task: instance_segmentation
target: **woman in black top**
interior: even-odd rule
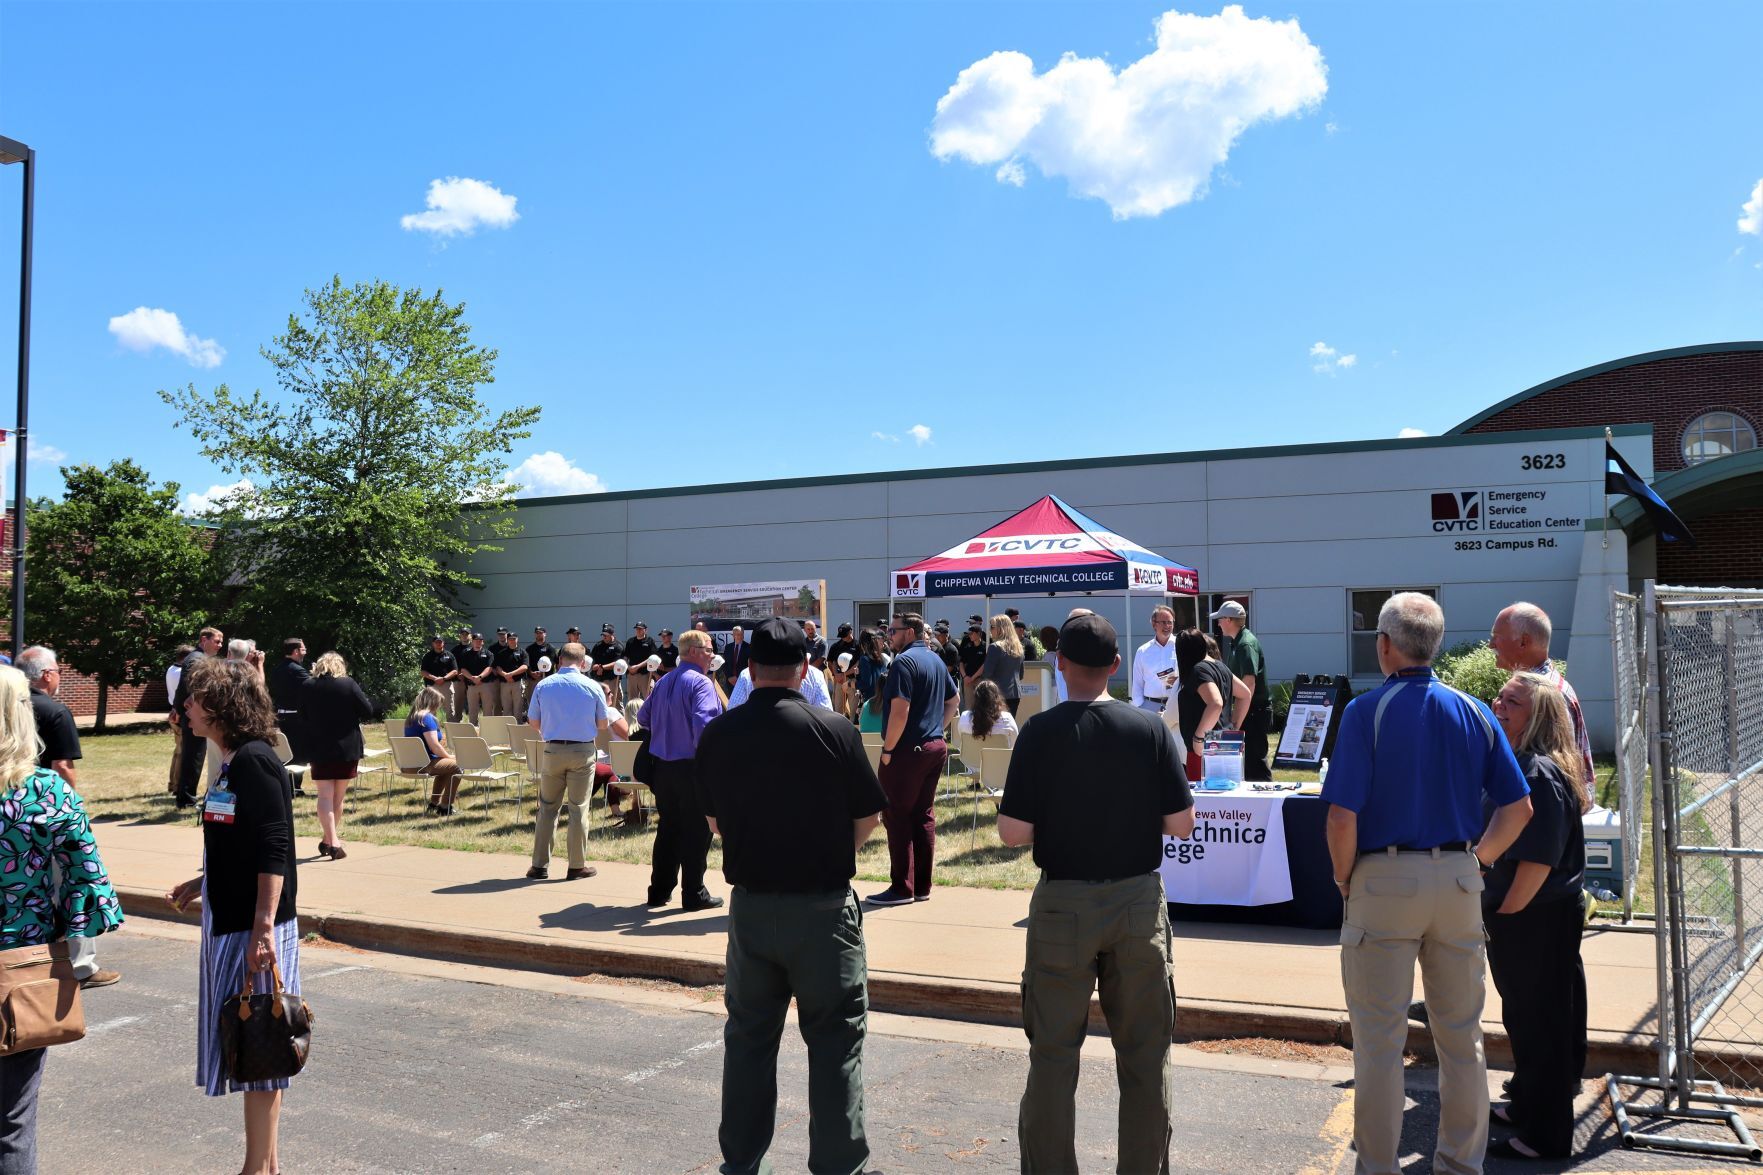
[[[1014,716],[1018,710],[1025,652],[1023,645],[1010,618],[1006,614],[992,616],[990,623],[991,642],[979,675],[980,680],[990,681],[997,685],[1009,711]]]
[[[319,656],[301,694],[300,717],[312,757],[310,770],[317,792],[317,811],[321,832],[318,854],[340,861],[347,855],[340,842],[340,827],[346,791],[358,772],[359,762],[366,750],[360,724],[373,716],[374,707],[357,683],[347,675],[345,660],[334,651]]]
[[[1573,1152],[1573,1106],[1586,1061],[1587,1003],[1581,948],[1584,847],[1582,817],[1589,791],[1568,710],[1561,692],[1540,674],[1515,673],[1494,701],[1494,711],[1529,783],[1533,815],[1521,834],[1488,872],[1483,898],[1489,968],[1502,1000],[1503,1019],[1515,1058],[1508,1105],[1493,1108],[1494,1118],[1512,1127],[1514,1136],[1488,1149],[1511,1157],[1564,1159]]]
[[[167,897],[179,911],[200,896],[202,904],[198,1022],[198,1082],[211,1097],[245,1091],[246,1175],[266,1175],[279,1169],[276,1139],[284,1079],[240,1084],[230,1081],[224,1068],[218,1019],[223,1001],[242,990],[247,971],[264,974],[255,981],[259,990],[267,989],[271,968],[279,968],[286,990],[299,993],[299,934],[295,909],[297,881],[293,848],[292,788],[272,744],[276,731],[274,711],[260,675],[241,662],[209,658],[194,667],[184,714],[194,735],[212,739],[221,746],[222,774],[203,799],[204,874],[177,886]]]
[[[1186,759],[1186,771],[1190,781],[1199,778],[1203,767],[1201,753],[1205,736],[1216,729],[1230,728],[1231,705],[1247,708],[1249,692],[1220,659],[1209,655],[1206,633],[1190,627],[1175,636],[1177,669],[1180,685],[1176,698],[1176,718]],[[1165,722],[1169,717],[1166,703]]]

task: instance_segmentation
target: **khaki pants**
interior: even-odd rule
[[[521,710],[523,679],[512,679],[499,682],[499,714],[506,716],[517,717]]]
[[[1469,852],[1434,850],[1429,853],[1375,853],[1360,857],[1353,872],[1340,940],[1342,975],[1352,1030],[1355,1077],[1354,1135],[1360,1175],[1396,1175],[1404,1103],[1403,1056],[1416,960],[1421,967],[1429,1022],[1438,1057],[1440,1109],[1433,1172],[1472,1175],[1482,1170],[1488,1138],[1488,1091],[1480,1021],[1485,999],[1483,921],[1480,900],[1484,882],[1475,859]]]
[[[1169,1052],[1174,1026],[1175,1002],[1166,898],[1159,874],[1108,882],[1042,881],[1036,886],[1029,911],[1027,961],[1022,983],[1024,1029],[1030,1041],[1030,1070],[1018,1117],[1023,1172],[1074,1172],[1079,1169],[1075,1146],[1075,1096],[1092,992],[1098,988],[1114,1049],[1119,1089],[1118,1171],[1168,1172],[1172,1130]]]
[[[595,748],[592,743],[563,744],[547,742],[544,747],[532,862],[536,868],[547,868],[559,808],[566,794],[569,803],[567,842],[569,869],[579,869],[585,866],[586,807],[594,780]]]
[[[467,712],[469,721],[475,726],[479,723],[483,713],[495,714],[495,684],[489,681],[481,682],[472,681],[468,684],[467,697]]]
[[[457,678],[446,684],[451,688],[447,691],[450,703],[450,720],[456,722],[464,721],[468,712],[469,691],[470,683],[461,678]]]
[[[625,678],[627,700],[646,700],[651,691],[652,685],[651,675],[647,673],[633,670]]]

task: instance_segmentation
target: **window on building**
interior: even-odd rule
[[[1683,439],[1683,457],[1686,464],[1690,465],[1744,451],[1754,450],[1757,446],[1756,431],[1750,422],[1736,413],[1720,411],[1707,413],[1694,420],[1685,431]]]
[[[1385,603],[1395,594],[1406,591],[1418,592],[1437,600],[1438,591],[1435,587],[1394,587],[1375,589],[1351,589],[1348,593],[1350,660],[1350,674],[1356,677],[1382,677],[1376,649],[1378,614]]]
[[[1200,627],[1212,633],[1215,638],[1221,638],[1222,634],[1215,621],[1205,619],[1227,601],[1234,601],[1241,604],[1247,613],[1246,626],[1254,629],[1254,615],[1250,592],[1215,592],[1204,593],[1197,597],[1175,597],[1167,601],[1174,612],[1177,632],[1192,627]],[[1196,600],[1205,612],[1197,618]]]

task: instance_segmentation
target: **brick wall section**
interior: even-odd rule
[[[1472,433],[1643,423],[1653,425],[1655,477],[1683,468],[1682,435],[1688,424],[1703,413],[1718,410],[1736,411],[1763,432],[1763,351],[1742,351],[1666,358],[1616,369],[1557,387],[1507,408],[1465,431]]]
[[[1763,588],[1763,508],[1747,508],[1688,520],[1697,540],[1696,547],[1682,550],[1671,544],[1658,543],[1657,576],[1658,582],[1687,586],[1710,586]]]

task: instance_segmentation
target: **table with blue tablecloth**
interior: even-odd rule
[[[1284,793],[1242,791],[1195,794],[1196,830],[1188,842],[1166,837],[1162,872],[1172,921],[1225,922],[1317,928],[1339,927],[1342,919],[1342,901],[1334,883],[1325,830],[1327,804],[1318,797]]]

